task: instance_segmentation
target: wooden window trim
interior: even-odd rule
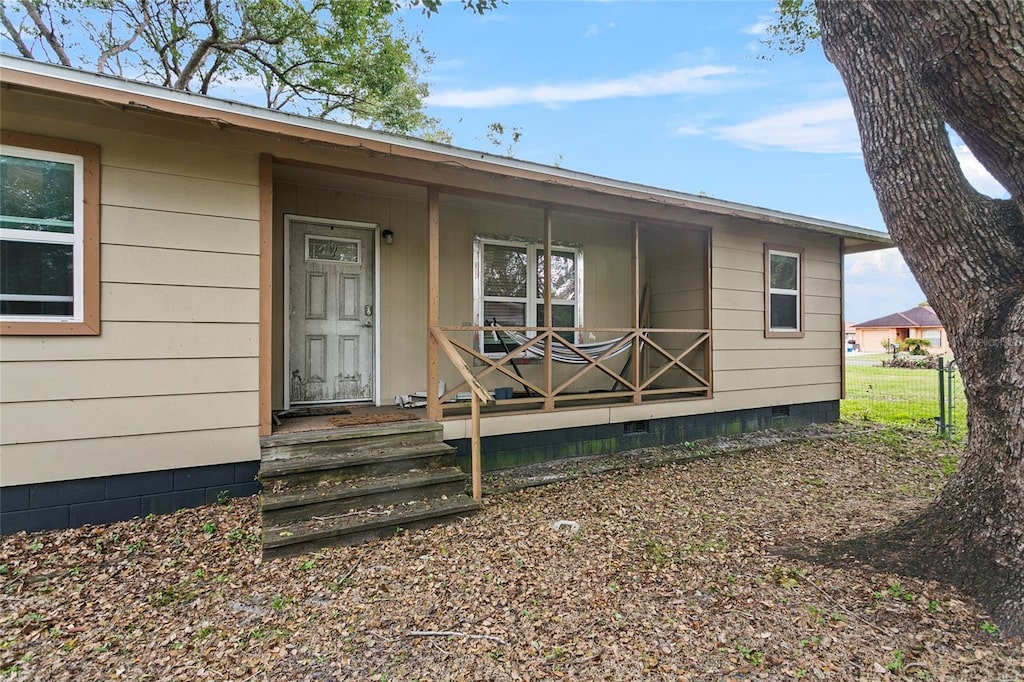
[[[11,131],[1,131],[0,138],[3,144],[13,146],[78,156],[83,159],[83,233],[82,237],[83,265],[83,313],[81,321],[68,322],[0,321],[0,335],[100,335],[100,149],[98,145],[82,142]]]
[[[805,257],[803,248],[789,245],[764,243],[764,338],[805,338],[805,310],[804,301],[805,279]],[[795,331],[772,331],[771,326],[770,261],[770,255],[771,251],[780,251],[798,255],[798,268],[799,272],[798,283],[798,321],[799,329]]]

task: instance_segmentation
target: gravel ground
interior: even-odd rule
[[[919,433],[840,426],[641,451],[487,478],[491,489],[529,488],[486,497],[484,512],[448,526],[399,534],[378,542],[265,562],[260,559],[257,497],[141,520],[65,531],[15,535],[0,539],[0,677],[19,680],[632,680],[770,680],[801,679],[1024,680],[1024,648],[1020,640],[1004,640],[973,600],[942,584],[850,566],[838,571],[793,557],[793,548],[848,538],[893,524],[928,504],[959,454],[957,447]]]

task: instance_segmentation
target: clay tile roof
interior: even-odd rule
[[[854,325],[855,328],[887,328],[910,327],[939,327],[943,325],[930,306],[919,306],[902,312],[887,315]]]

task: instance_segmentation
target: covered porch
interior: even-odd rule
[[[587,197],[566,191],[561,202],[499,193],[500,182],[490,191],[438,186],[397,178],[370,177],[327,167],[265,159],[271,191],[264,193],[272,246],[268,325],[260,325],[270,362],[262,362],[270,395],[261,394],[261,432],[273,432],[272,415],[296,404],[393,405],[399,396],[414,396],[431,421],[466,420],[471,417],[471,396],[477,391],[483,416],[538,413],[711,397],[710,228],[669,220],[637,202],[598,202],[599,208],[587,207]],[[296,347],[328,348],[319,329],[303,339],[293,332],[297,307],[326,305],[289,273],[288,232],[296,222],[360,228],[368,235],[362,247],[369,268],[359,300],[341,301],[360,328],[340,337],[363,333],[359,354],[320,361],[295,355]],[[342,385],[341,376],[360,376],[361,393],[329,393],[330,384]],[[355,348],[357,343],[342,341],[334,347]],[[647,209],[632,214],[627,203]]]

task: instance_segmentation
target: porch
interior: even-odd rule
[[[387,406],[398,396],[419,395],[428,420],[465,420],[472,412],[470,396],[479,388],[482,416],[549,412],[713,397],[711,365],[710,228],[650,216],[650,206],[638,216],[614,210],[576,205],[587,198],[564,196],[566,203],[544,202],[506,194],[429,186],[292,163],[274,163],[272,202],[273,283],[269,325],[261,326],[271,361],[265,368],[272,412],[300,404],[335,401]],[[343,290],[305,288],[288,264],[289,230],[318,222],[331,230],[356,226],[370,235],[361,247],[366,268],[358,298]],[[329,307],[344,308],[341,318],[352,323],[346,332],[309,330]],[[333,390],[358,376],[358,389]],[[317,273],[307,275],[310,282],[334,281]],[[354,281],[345,270],[340,279]]]

